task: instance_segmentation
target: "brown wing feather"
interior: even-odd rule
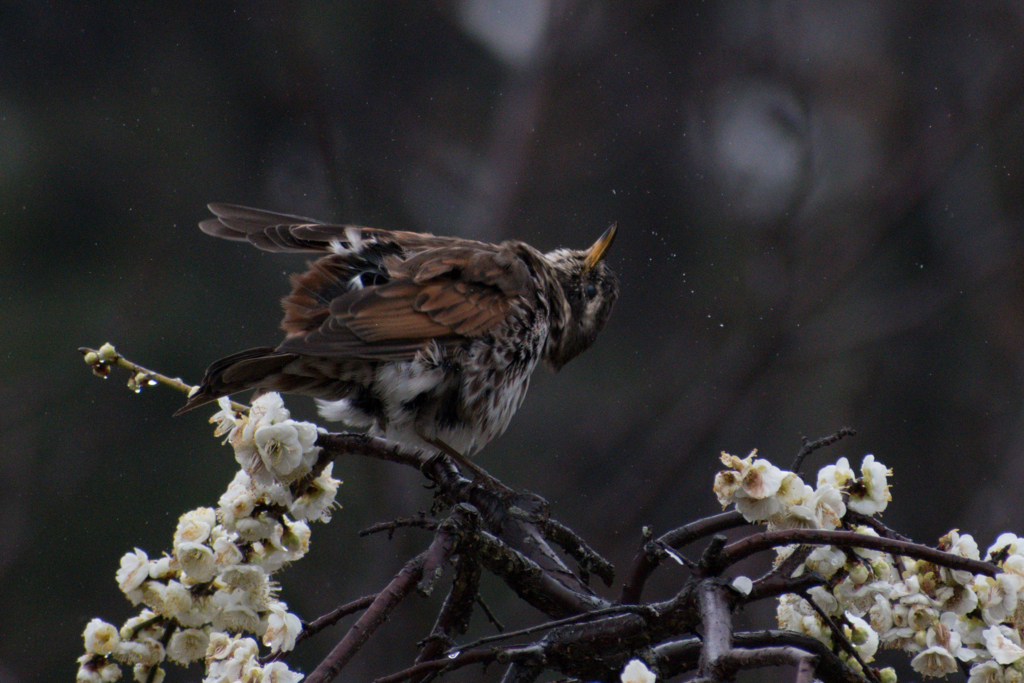
[[[321,355],[387,359],[410,358],[431,342],[447,345],[484,334],[493,328],[507,316],[514,300],[525,295],[529,281],[529,269],[509,245],[490,246],[484,249],[459,245],[426,251],[404,260],[398,257],[390,257],[384,261],[393,279],[389,283],[346,292],[330,301],[329,315],[316,330],[292,335],[279,347],[280,351]]]
[[[401,231],[392,231],[349,225],[326,224],[309,218],[230,204],[212,203],[207,206],[216,217],[199,222],[201,230],[209,235],[236,241],[248,241],[262,250],[274,252],[329,252],[335,242],[348,243],[353,232],[362,240],[374,240],[396,244],[406,251],[413,252],[448,246],[454,243],[469,244],[468,240]]]

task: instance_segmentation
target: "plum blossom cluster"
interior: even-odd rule
[[[890,472],[871,455],[865,456],[861,468],[862,476],[857,478],[845,458],[819,471],[816,488],[807,484],[795,473],[782,470],[765,459],[757,458],[754,450],[746,459],[723,453],[720,460],[730,469],[719,472],[714,480],[714,491],[724,508],[731,504],[750,522],[766,522],[770,529],[802,528],[831,530],[838,527],[848,508],[860,513],[870,515],[883,511],[891,499],[887,478]]]
[[[309,521],[328,521],[340,482],[332,477],[332,463],[315,473],[317,426],[292,420],[278,394],[268,394],[255,400],[248,416],[233,412],[225,400],[215,417],[217,437],[225,435],[242,467],[219,500],[217,508],[198,508],[181,516],[173,537],[173,552],[154,559],[138,548],[122,557],[116,576],[120,588],[133,603],[145,607],[119,629],[98,619],[91,620],[84,633],[86,654],[79,659],[78,681],[116,681],[121,675],[121,665],[132,666],[135,680],[160,682],[164,676],[163,665],[167,660],[184,665],[204,659],[207,674],[204,683],[247,681],[255,683],[295,683],[303,677],[279,661],[261,666],[257,641],[241,634],[254,633],[272,653],[293,650],[302,625],[277,596],[271,574],[308,553],[310,536]],[[291,485],[301,479],[303,484],[297,496]]]
[[[854,646],[863,663],[871,663],[880,648],[896,648],[910,655],[912,668],[925,677],[939,677],[969,669],[969,683],[1024,683],[1024,540],[1006,532],[987,549],[984,558],[1002,570],[993,577],[869,549],[820,546],[810,553],[797,573],[810,569],[825,577],[827,583],[809,590],[810,601],[792,594],[781,597],[776,613],[781,627],[805,634],[835,648],[834,634],[822,614],[841,626],[843,636]],[[870,455],[864,457],[858,478],[845,457],[819,471],[814,489],[792,472],[783,471],[753,453],[745,459],[723,454],[722,460],[730,469],[716,475],[715,491],[723,505],[733,504],[748,521],[765,522],[771,528],[837,529],[849,509],[870,516],[883,511],[891,499],[887,480],[892,473]],[[939,540],[939,549],[963,558],[981,559],[980,549],[972,536],[953,530]],[[885,668],[881,673],[882,681],[895,681],[894,671]],[[844,652],[840,655],[857,671],[861,664]],[[851,529],[864,535],[878,535],[863,525]],[[793,547],[779,549],[780,558],[790,555]]]

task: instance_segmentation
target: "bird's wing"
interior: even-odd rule
[[[397,243],[406,251],[416,251],[443,246],[458,239],[410,232],[381,230],[351,225],[326,224],[309,218],[228,204],[212,203],[207,206],[215,217],[200,222],[200,228],[205,234],[236,241],[247,241],[263,250],[273,252],[323,252],[359,249],[365,244],[373,244],[378,242]]]
[[[277,350],[317,356],[393,360],[409,359],[432,342],[446,347],[487,333],[508,315],[513,302],[527,295],[530,279],[529,267],[513,246],[506,244],[496,246],[451,239],[447,245],[414,253],[388,253],[375,261],[366,249],[360,254],[334,254],[320,259],[304,274],[293,279],[294,291],[284,302],[286,313],[284,327],[290,334]]]

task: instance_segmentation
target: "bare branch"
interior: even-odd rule
[[[728,589],[719,582],[705,580],[700,582],[697,591],[697,600],[704,629],[703,645],[698,674],[712,680],[724,680],[730,677],[731,672],[725,659],[732,649],[732,607]]]
[[[811,442],[804,438],[802,447],[796,456],[790,470],[798,474],[807,456],[819,449],[833,444],[847,436],[855,436],[856,432],[853,428],[843,427],[835,433]]]
[[[730,511],[685,525],[664,534],[656,540],[646,542],[641,550],[636,556],[624,582],[620,593],[619,602],[634,604],[638,603],[644,586],[648,578],[661,563],[665,556],[664,547],[678,549],[704,537],[749,524],[738,512]]]
[[[333,679],[366,642],[379,626],[383,624],[393,610],[417,585],[424,577],[424,568],[428,566],[439,566],[442,558],[446,559],[454,551],[458,538],[454,518],[450,518],[438,530],[429,548],[408,562],[385,589],[378,594],[364,614],[349,630],[328,656],[307,679],[310,683],[325,683]]]
[[[865,535],[847,531],[836,531],[791,529],[779,531],[768,531],[752,535],[725,547],[717,559],[718,565],[712,569],[720,571],[755,553],[789,544],[830,545],[853,548],[867,548],[928,561],[948,568],[963,570],[994,577],[1000,570],[995,564],[963,557],[911,542]]]

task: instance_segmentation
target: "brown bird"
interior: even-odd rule
[[[410,446],[470,456],[504,431],[524,398],[532,372],[541,359],[556,370],[591,346],[608,318],[618,293],[618,282],[603,259],[617,232],[614,224],[587,250],[558,249],[545,254],[522,242],[509,240],[496,245],[458,238],[321,223],[309,219],[232,205],[210,204],[214,217],[199,224],[206,234],[250,243],[265,251],[322,253],[304,273],[291,276],[292,292],[283,299],[285,340],[277,346],[249,349],[214,362],[180,413],[223,396],[250,389],[316,396],[322,416]]]

